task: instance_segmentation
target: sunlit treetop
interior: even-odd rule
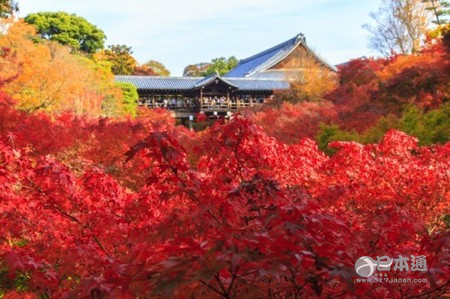
[[[24,18],[26,22],[35,26],[42,38],[56,41],[64,45],[70,46],[74,49],[83,51],[89,53],[94,53],[104,48],[104,43],[106,39],[106,36],[102,30],[90,23],[85,19],[74,14],[69,14],[65,12],[42,12],[30,14]]]

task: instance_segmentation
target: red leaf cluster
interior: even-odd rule
[[[332,297],[340,296],[401,297],[421,295],[438,296],[448,291],[450,274],[449,259],[449,239],[443,218],[449,213],[449,145],[418,147],[415,139],[397,131],[390,131],[379,144],[366,145],[339,142],[332,145],[339,150],[331,159],[318,150],[314,141],[306,138],[290,146],[270,137],[250,120],[239,115],[226,124],[218,123],[200,135],[187,132],[167,122],[153,122],[145,119],[119,123],[103,120],[96,123],[66,116],[52,121],[41,116],[20,114],[2,101],[0,129],[0,290],[6,290],[7,298],[16,295],[15,285],[20,282],[31,296],[66,297],[151,297],[155,296],[196,297]],[[427,272],[392,272],[398,278],[426,278],[429,282],[419,284],[357,283],[353,264],[361,256],[400,256],[426,255],[428,264]],[[106,164],[108,160],[117,155],[119,163]],[[23,119],[20,125],[16,117]]]

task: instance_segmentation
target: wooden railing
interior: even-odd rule
[[[235,102],[229,101],[228,102],[216,103],[209,103],[211,102],[202,103],[201,108],[201,110],[213,110],[217,109],[224,110],[237,110],[243,108],[252,107],[259,104],[259,103],[244,102],[239,101]]]
[[[145,106],[151,108],[160,108],[172,110],[197,111],[208,111],[220,110],[224,111],[233,110],[237,110],[250,107],[258,106],[262,104],[260,101],[256,102],[249,100],[240,100],[218,101],[212,101],[206,100],[194,102],[195,101],[182,101],[178,100],[175,104],[170,101],[165,103],[156,101],[149,100],[139,101],[139,106]]]

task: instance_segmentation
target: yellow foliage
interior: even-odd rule
[[[296,63],[301,66],[298,72],[289,72],[287,80],[291,82],[291,90],[289,91],[290,97],[295,97],[297,101],[310,100],[320,100],[322,96],[337,87],[338,82],[336,73],[335,73],[324,66],[316,59],[310,55],[305,55]]]
[[[29,112],[40,111],[46,111],[52,113],[60,113],[64,111],[70,111],[76,114],[94,116],[103,115],[114,116],[123,114],[121,106],[122,100],[122,92],[114,86],[113,75],[107,68],[97,64],[89,58],[71,53],[70,49],[55,42],[39,39],[33,27],[20,20],[16,22],[10,21],[6,34],[0,35],[0,49],[8,49],[9,53],[8,66],[0,69],[0,77],[7,78],[17,73],[17,77],[3,87],[18,103],[18,108]]]

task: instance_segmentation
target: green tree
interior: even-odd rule
[[[0,18],[3,18],[8,17],[15,13],[16,12],[18,12],[18,5],[16,1],[10,0],[0,0]]]
[[[320,129],[317,136],[317,140],[319,148],[326,153],[330,155],[335,153],[336,150],[328,148],[328,144],[334,141],[356,141],[361,139],[356,131],[352,131],[348,132],[340,129],[339,126],[334,124],[328,125],[322,123],[320,125]]]
[[[154,60],[151,60],[142,65],[142,66],[150,68],[157,76],[170,76],[170,72],[163,64],[159,62]]]
[[[94,25],[90,23],[85,19],[74,14],[69,14],[65,12],[42,12],[30,14],[24,18],[26,22],[35,26],[42,38],[56,41],[64,45],[68,45],[74,49],[83,51],[89,53],[94,53],[104,48],[104,44],[106,37],[103,31]]]
[[[202,75],[206,76],[217,72],[220,76],[224,75],[234,68],[238,63],[238,59],[234,56],[232,56],[227,59],[227,58],[223,57],[212,59],[210,66],[208,68]]]
[[[433,14],[436,20],[432,21],[439,26],[446,24],[449,21],[445,18],[450,14],[450,3],[449,1],[439,0],[421,0],[427,5],[427,9],[431,11]]]
[[[139,98],[136,86],[130,83],[128,83],[116,82],[116,85],[121,88],[123,96],[123,108],[125,111],[125,113],[134,117],[136,114],[138,103],[138,98]]]
[[[427,145],[439,143],[443,144],[449,141],[450,137],[450,104],[447,103],[436,109],[426,112],[415,106],[410,106],[404,109],[401,117],[390,115],[385,117],[381,117],[375,125],[364,132],[360,133],[354,131],[346,131],[342,130],[336,125],[329,125],[321,124],[317,137],[319,148],[329,154],[333,154],[334,150],[328,148],[328,144],[333,141],[353,141],[364,144],[373,143],[377,143],[381,138],[389,129],[394,128],[403,131],[409,135],[417,137],[420,145]]]
[[[133,53],[130,46],[122,45],[110,45],[107,49],[96,54],[95,57],[97,60],[106,61],[110,63],[113,74],[118,75],[130,75],[134,73],[134,71],[137,66],[137,62],[132,55]]]
[[[450,137],[450,104],[446,103],[439,108],[425,112],[414,106],[406,108],[400,120],[398,128],[403,131],[418,138],[421,145],[427,145],[437,143],[444,143],[449,141]]]

